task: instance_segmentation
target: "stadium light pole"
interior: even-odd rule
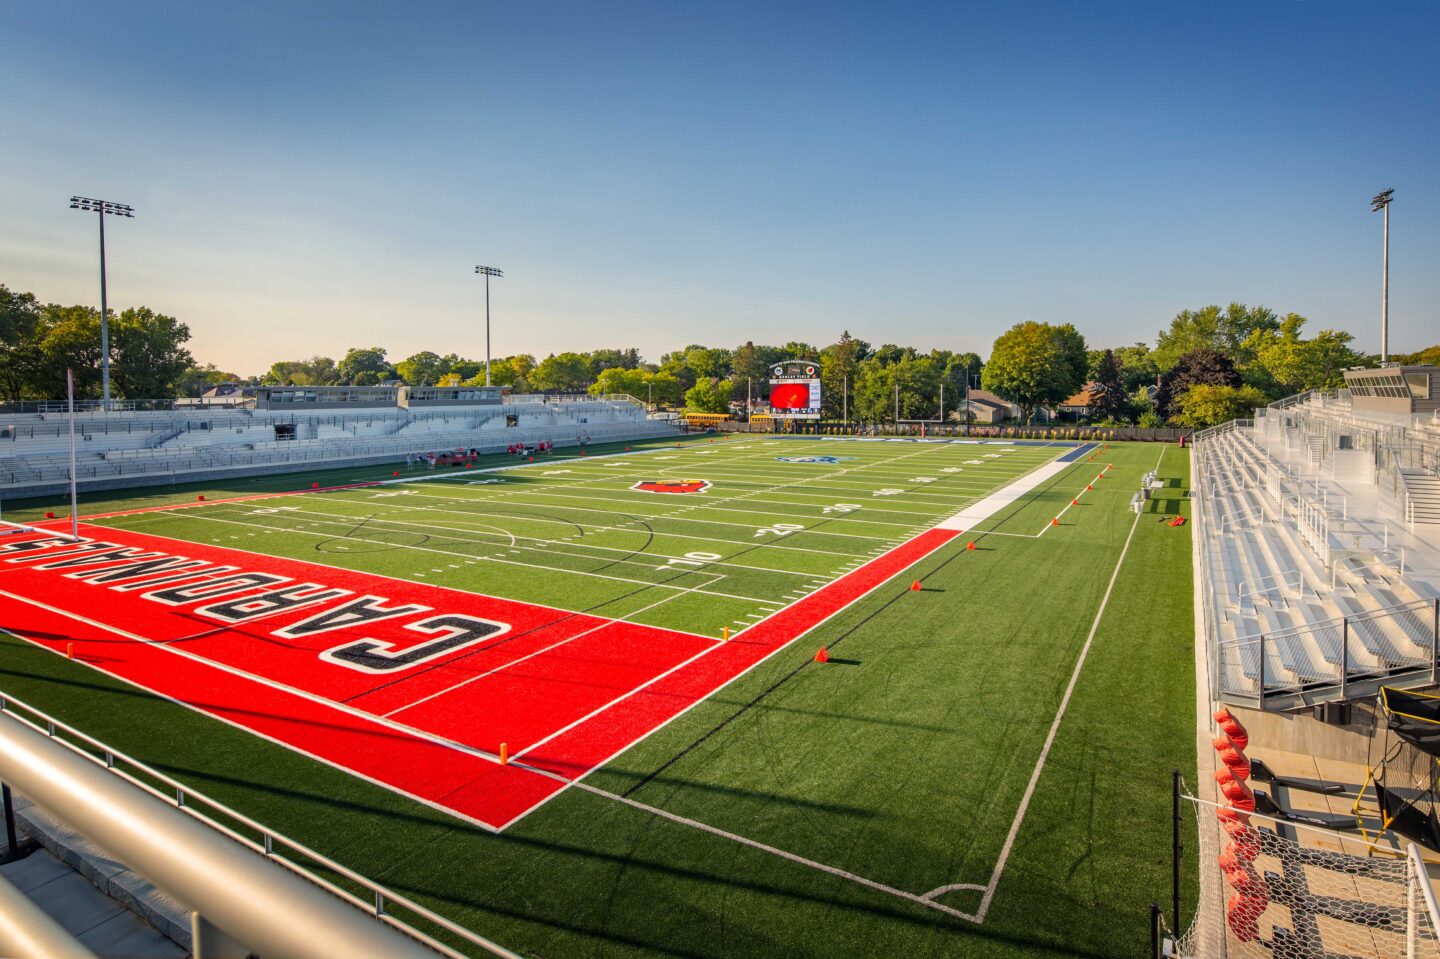
[[[101,312],[102,386],[103,409],[108,411],[110,406],[110,358],[109,349],[105,238],[105,215],[111,215],[133,218],[134,210],[131,206],[97,199],[72,195],[69,208],[97,213],[99,222]]]
[[[486,387],[491,386],[491,347],[490,324],[490,277],[503,277],[503,271],[487,266],[476,265],[475,274],[485,275],[486,303]]]
[[[1384,223],[1383,230],[1382,287],[1381,364],[1384,365],[1388,360],[1388,262],[1389,206],[1393,198],[1394,188],[1389,188],[1372,198],[1372,212],[1383,211]]]

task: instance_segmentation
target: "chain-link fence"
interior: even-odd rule
[[[1168,943],[1167,955],[1191,959],[1219,959],[1348,957],[1362,959],[1440,959],[1440,938],[1434,894],[1417,846],[1400,855],[1375,854],[1361,837],[1301,825],[1185,797],[1184,813],[1198,831],[1200,898],[1184,935]]]

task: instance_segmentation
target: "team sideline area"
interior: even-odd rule
[[[466,469],[390,466],[84,499],[77,544],[56,502],[7,507],[6,519],[34,528],[0,540],[0,674],[15,695],[526,956],[1133,956],[1147,935],[1148,901],[1168,882],[1169,769],[1195,767],[1190,528],[1168,523],[1188,511],[1188,455],[1164,445],[831,439],[730,435],[481,460]],[[1137,514],[1127,506],[1150,470],[1163,483]]]

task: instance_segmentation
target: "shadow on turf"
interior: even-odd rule
[[[654,871],[676,879],[690,880],[727,889],[737,887],[762,895],[818,905],[837,910],[950,932],[1015,948],[1043,950],[1044,954],[1089,959],[1113,959],[1113,954],[1063,946],[1040,939],[999,932],[914,904],[908,908],[842,899],[754,881],[737,882],[731,877],[559,844],[502,836],[521,845],[613,863],[625,870]],[[448,903],[478,913],[506,917],[622,945],[652,949],[664,955],[703,959],[732,954],[726,946],[717,944],[716,951],[697,952],[677,948],[674,944],[618,934],[608,929],[594,928],[544,915],[466,899],[446,890],[391,880],[386,885],[423,901]],[[796,956],[792,945],[785,954]]]
[[[1041,947],[1054,954],[1086,959],[1105,959],[1104,954],[1085,950],[1056,948],[1052,943],[996,932],[914,904],[891,904],[886,897],[879,902],[841,899],[833,893],[817,893],[756,881],[738,882],[731,876],[524,835],[515,830],[496,835],[460,825],[458,821],[386,793],[382,800],[414,807],[414,812],[346,799],[331,793],[282,787],[152,760],[154,767],[178,778],[203,781],[256,797],[262,795],[321,812],[328,821],[337,814],[405,821],[424,828],[438,830],[434,842],[446,841],[458,829],[487,842],[613,865],[623,872],[636,871],[723,888],[740,887],[755,893],[943,931],[948,931],[1020,948]],[[490,904],[455,894],[447,876],[436,876],[436,887],[386,877],[383,870],[374,876],[396,889],[429,900],[432,905],[449,904],[475,914],[499,916],[559,931],[676,956],[710,959],[717,953],[688,951],[668,943],[589,926],[553,916]],[[158,702],[162,701],[141,691],[59,679],[13,670],[0,670],[2,673]],[[430,842],[416,845],[416,855],[429,855]],[[307,818],[304,814],[285,817],[299,822]],[[798,805],[792,799],[785,799],[784,805]]]

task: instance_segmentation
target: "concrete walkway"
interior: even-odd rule
[[[91,882],[42,848],[23,859],[1,866],[0,873],[82,943],[104,959],[187,959],[188,953],[113,899],[100,892]]]

